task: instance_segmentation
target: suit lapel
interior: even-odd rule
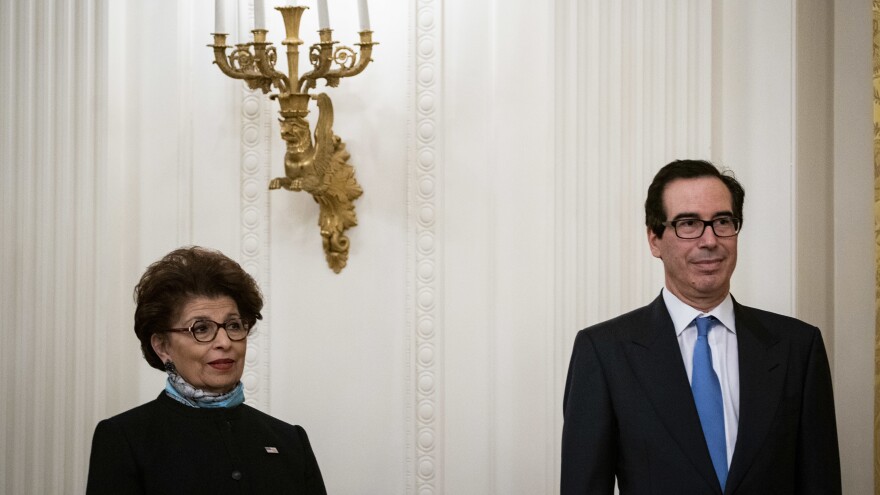
[[[627,348],[627,355],[633,371],[657,414],[672,437],[710,486],[720,493],[720,488],[702,431],[672,322],[661,295],[647,308],[646,317],[636,328],[631,328],[632,338]]]
[[[740,398],[740,409],[737,439],[728,479],[726,493],[733,493],[745,476],[766,438],[780,401],[785,375],[785,366],[781,366],[787,359],[787,348],[779,344],[779,339],[756,318],[753,311],[734,302],[739,360]]]

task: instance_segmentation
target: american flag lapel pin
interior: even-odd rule
[[[265,446],[267,447],[264,447],[267,453],[272,454],[277,454],[278,452],[277,448],[269,446]]]

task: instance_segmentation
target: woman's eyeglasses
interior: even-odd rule
[[[166,331],[173,332],[189,332],[196,341],[205,343],[213,341],[215,339],[220,328],[224,328],[228,337],[232,341],[240,341],[244,339],[248,336],[250,329],[250,325],[246,322],[239,318],[233,318],[223,323],[219,323],[208,319],[200,319],[195,321],[187,328],[171,328]]]

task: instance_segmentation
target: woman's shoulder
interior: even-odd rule
[[[106,451],[112,451],[120,445],[124,444],[139,448],[151,445],[153,440],[162,433],[168,415],[163,412],[165,408],[160,404],[159,398],[100,421],[96,426],[93,437],[93,450]]]
[[[247,404],[242,404],[240,407],[243,415],[250,421],[261,423],[277,431],[289,432],[298,436],[305,435],[305,431],[302,426],[296,424],[292,424],[268,414]]]
[[[122,412],[101,421],[101,423],[113,423],[122,425],[141,422],[145,419],[151,418],[155,418],[159,411],[163,409],[161,404],[164,393],[155,399]]]
[[[206,412],[206,410],[198,409],[182,404],[170,397],[163,390],[156,399],[152,400],[99,422],[97,429],[126,432],[126,436],[137,438],[143,437],[150,438],[158,434],[185,428],[194,423],[199,423],[210,417],[210,413],[218,414],[215,410]]]

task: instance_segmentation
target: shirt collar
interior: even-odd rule
[[[701,311],[686,304],[665,287],[662,292],[664,302],[673,322],[676,336],[680,336],[683,331],[691,325],[696,317],[703,316],[713,316],[726,328],[736,335],[733,301],[729,292],[721,303],[710,311],[706,312]]]

